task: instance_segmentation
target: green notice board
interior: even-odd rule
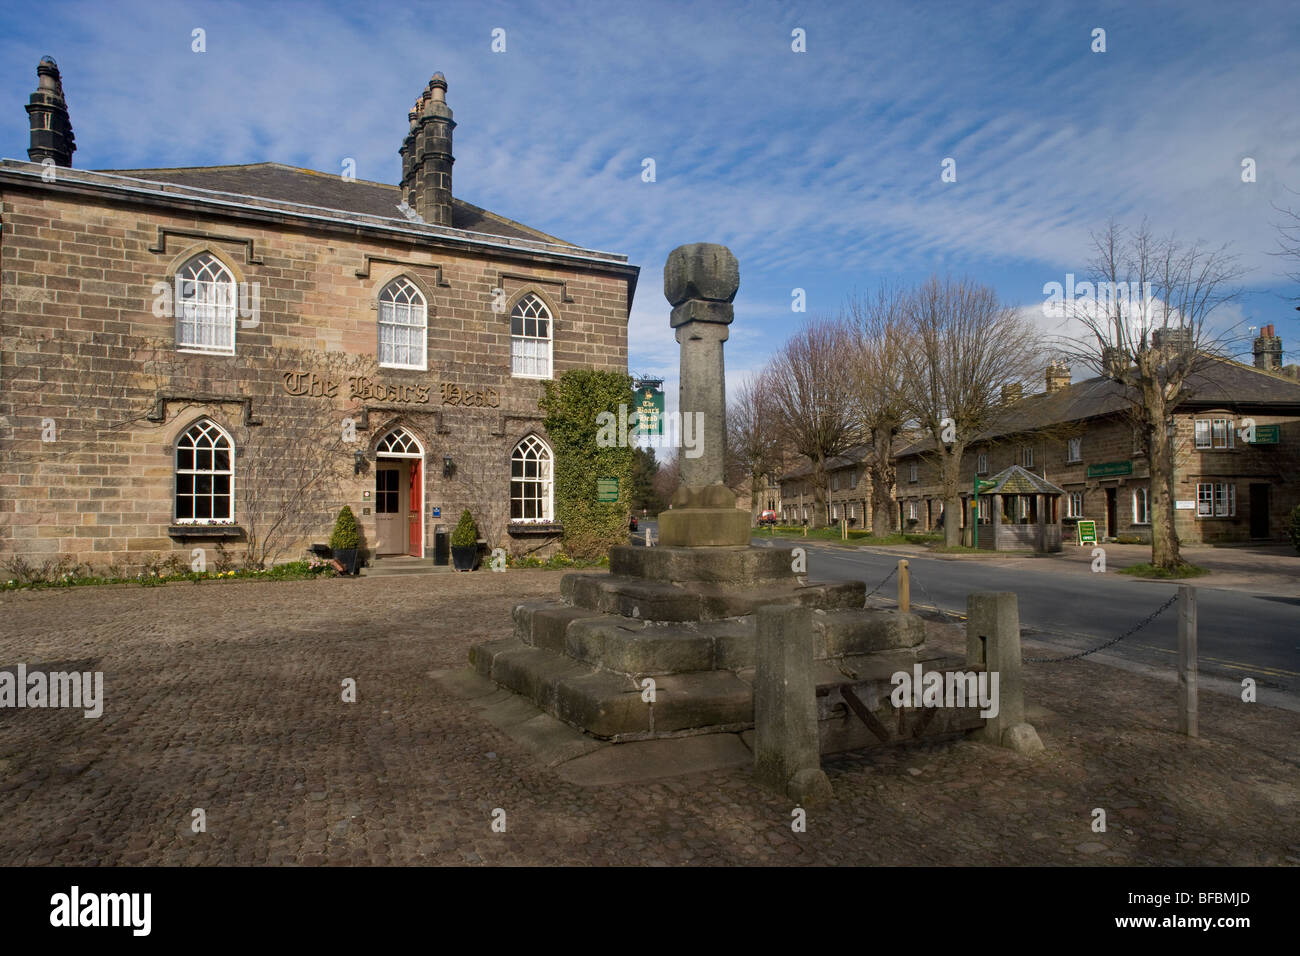
[[[1131,460],[1109,462],[1087,466],[1086,477],[1106,477],[1131,475],[1133,471],[1133,464]]]
[[[1079,545],[1097,543],[1096,528],[1096,522],[1093,520],[1079,520],[1077,523]]]
[[[1256,426],[1255,430],[1254,439],[1251,444],[1280,444],[1280,425],[1274,424],[1272,425],[1266,425]]]
[[[616,476],[611,478],[597,478],[597,493],[599,502],[617,502],[619,499],[619,480]]]

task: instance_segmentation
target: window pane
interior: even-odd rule
[[[212,516],[211,505],[212,507],[212,499],[207,496],[199,496],[194,499],[194,517],[198,519],[210,519]]]
[[[194,467],[194,454],[192,449],[186,448],[178,449],[177,458],[177,467],[180,469],[192,470]]]
[[[178,519],[189,519],[193,517],[193,500],[191,496],[178,494],[176,502],[176,515]]]

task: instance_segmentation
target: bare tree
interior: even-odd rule
[[[653,485],[656,496],[660,502],[670,503],[681,482],[680,469],[680,449],[672,449],[666,453],[653,477]]]
[[[1000,301],[995,291],[972,280],[930,277],[908,297],[907,343],[903,353],[903,390],[910,414],[934,441],[934,456],[939,464],[945,519],[944,524],[945,544],[950,547],[961,544],[961,465],[966,446],[981,432],[995,424],[1005,408],[1000,400],[1002,385],[1028,385],[1040,361],[1037,334],[1026,318]]]
[[[1215,248],[1153,236],[1146,223],[1130,234],[1112,221],[1104,232],[1093,235],[1095,255],[1091,265],[1095,293],[1061,301],[1066,316],[1080,323],[1085,331],[1081,341],[1064,339],[1061,350],[1104,376],[1124,386],[1149,464],[1151,480],[1152,565],[1172,570],[1182,564],[1175,524],[1173,412],[1191,392],[1189,377],[1210,373],[1215,359],[1230,354],[1240,323],[1218,329],[1208,321],[1221,306],[1241,295],[1234,283],[1244,273],[1226,245]]]
[[[770,381],[773,404],[781,438],[798,453],[808,458],[811,463],[814,505],[810,527],[823,527],[827,519],[826,462],[861,441],[862,433],[854,413],[853,390],[853,366],[854,339],[844,322],[828,319],[814,319],[794,334],[773,358],[766,371]]]
[[[845,308],[847,320],[856,337],[854,356],[855,373],[853,395],[856,414],[871,440],[866,461],[871,487],[871,528],[874,535],[887,534],[893,526],[895,511],[893,494],[896,478],[893,443],[908,417],[904,380],[906,372],[904,355],[907,345],[908,296],[899,286],[883,285],[870,297],[852,296]]]
[[[756,522],[761,506],[761,495],[766,479],[781,467],[781,439],[768,372],[762,371],[735,391],[730,400],[727,415],[727,449],[740,484],[746,486],[751,502],[751,519]]]

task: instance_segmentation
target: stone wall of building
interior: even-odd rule
[[[405,423],[424,445],[425,545],[431,555],[435,523],[453,526],[462,507],[477,511],[489,542],[519,551],[546,541],[507,538],[510,453],[528,431],[540,431],[541,381],[511,377],[509,309],[529,291],[545,300],[554,318],[553,374],[577,367],[627,370],[627,282],[573,265],[486,258],[460,250],[313,233],[296,226],[170,213],[131,204],[77,201],[47,192],[14,188],[0,193],[0,415],[4,415],[0,443],[0,556],[44,561],[61,555],[100,566],[138,562],[147,552],[189,552],[212,540],[173,537],[174,440],[194,420],[208,415],[236,439],[236,524],[266,532],[301,475],[320,483],[301,508],[304,519],[273,557],[298,558],[305,543],[327,540],[337,508],[350,503],[371,541],[375,530],[366,492],[374,489],[374,445],[389,426]],[[235,356],[187,353],[176,350],[174,318],[154,316],[155,283],[172,283],[178,266],[204,250],[221,259],[241,283],[256,284],[261,295],[257,323],[238,320]],[[418,285],[428,304],[428,371],[377,368],[377,294],[398,274]],[[241,475],[260,484],[260,502],[241,498]],[[505,291],[504,310],[494,311],[494,287]],[[357,449],[367,456],[361,474],[354,474]],[[444,455],[455,463],[451,476],[443,478]],[[348,418],[356,428],[356,441],[345,440]],[[248,545],[247,536],[228,545],[237,552]]]

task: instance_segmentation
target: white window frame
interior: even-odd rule
[[[918,515],[918,503],[913,500],[908,502],[908,509],[907,514],[908,520],[919,520]]]
[[[173,522],[178,525],[226,525],[235,523],[236,488],[235,459],[236,449],[233,439],[226,430],[209,418],[200,418],[189,425],[176,439],[173,456],[173,493],[172,500]],[[229,476],[229,495],[219,496],[213,492],[208,494],[209,498],[228,497],[229,502],[228,514],[224,517],[211,516],[206,518],[197,517],[192,513],[198,509],[192,506],[199,495],[194,489],[194,483],[199,476],[207,476],[214,479],[218,476]],[[177,506],[181,494],[179,478],[182,474],[191,476],[191,491],[185,495],[191,499],[191,517],[180,517]],[[218,439],[224,442],[228,455],[228,467],[224,469],[216,468],[215,453],[220,447],[217,443]],[[213,468],[199,468],[198,455],[205,450],[213,453]],[[180,457],[183,450],[192,452],[191,467],[181,468]],[[201,447],[196,440],[200,435],[210,440],[207,448]],[[188,438],[189,444],[184,444]]]
[[[989,512],[989,500],[988,496],[980,496],[978,499],[978,521],[987,521]]]
[[[988,474],[988,457],[987,452],[979,452],[977,455],[976,474]]]
[[[534,293],[530,292],[519,299],[511,310],[511,377],[540,380],[553,378],[553,357],[554,317],[544,300]],[[542,363],[540,354],[528,354],[530,345],[535,352],[545,351],[544,371],[520,371],[521,367],[539,368]],[[545,322],[546,335],[536,334],[537,324]],[[529,323],[533,323],[533,334],[529,334]],[[516,333],[516,326],[522,331]]]
[[[1199,450],[1224,449],[1234,448],[1233,431],[1234,419],[1217,417],[1196,419],[1194,426],[1194,447]]]
[[[1084,491],[1071,491],[1067,493],[1067,517],[1082,518],[1084,511]]]
[[[1077,463],[1082,461],[1082,437],[1067,438],[1067,463]]]
[[[377,355],[380,368],[427,371],[428,338],[427,303],[419,288],[406,276],[399,276],[387,283],[378,295],[377,341]],[[397,357],[403,349],[408,350],[410,359],[418,357],[418,361],[400,362]],[[385,342],[385,332],[389,332],[389,342]],[[398,342],[398,338],[405,338],[405,342]]]
[[[1133,488],[1133,525],[1150,525],[1150,505],[1149,488],[1145,486],[1141,486]]]
[[[839,507],[837,503],[832,505],[832,520],[837,521],[839,520]]]
[[[551,523],[555,520],[554,493],[554,453],[550,446],[537,435],[529,433],[512,448],[509,493],[510,523],[518,525]],[[540,505],[541,515],[532,517],[515,517],[515,501],[521,502],[520,512],[527,510],[521,504],[529,501]],[[529,476],[526,472],[521,476],[514,475],[516,461],[525,466],[530,460],[539,462],[537,477]],[[541,494],[521,494],[516,496],[516,482],[525,485],[541,485]],[[530,453],[536,457],[529,459]]]
[[[908,479],[910,484],[918,481],[918,466],[916,462],[909,463]]]
[[[1197,518],[1212,517],[1236,517],[1236,507],[1235,484],[1226,482],[1197,482],[1197,507],[1196,514]]]
[[[179,352],[203,354],[235,355],[238,297],[237,284],[232,272],[221,260],[209,252],[202,252],[188,259],[176,272],[173,301],[176,347]],[[184,340],[187,329],[191,337],[190,341]]]
[[[837,472],[832,475],[832,491],[839,491],[839,473]]]

